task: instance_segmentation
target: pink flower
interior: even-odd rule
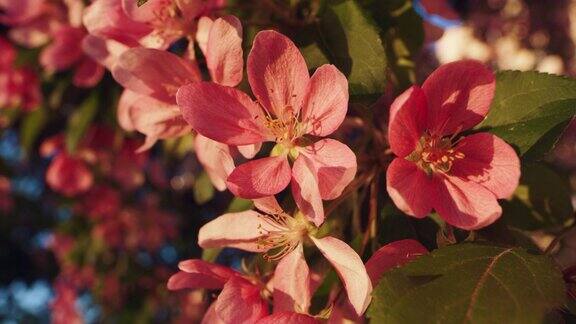
[[[266,302],[261,296],[261,291],[265,285],[253,278],[244,275],[229,268],[213,264],[200,260],[193,260],[180,261],[179,268],[181,271],[170,277],[167,285],[169,290],[192,289],[197,289],[201,288],[213,290],[222,290],[215,301],[209,308],[203,318],[202,323],[253,323],[268,315],[268,307]]]
[[[42,98],[39,81],[36,75],[32,70],[24,68],[19,68],[15,67],[15,62],[17,53],[15,48],[6,40],[0,37],[0,50],[3,54],[0,60],[0,108],[19,108],[25,111],[30,111],[39,106],[41,102]]]
[[[393,268],[401,266],[419,257],[428,253],[427,249],[417,241],[410,239],[406,239],[393,242],[386,245],[377,250],[370,258],[365,265],[367,272],[373,286],[377,286],[382,275]],[[329,319],[328,323],[332,324],[353,322],[351,323],[363,323],[362,318],[355,313],[348,300],[341,298],[336,300]]]
[[[275,270],[273,283],[274,291],[275,311],[297,311],[307,314],[312,294],[311,274],[304,256],[303,242],[307,240],[312,242],[332,265],[343,283],[350,302],[357,314],[362,314],[366,310],[371,298],[372,286],[363,263],[357,253],[345,243],[333,237],[315,238],[317,228],[311,223],[299,212],[293,217],[285,213],[273,198],[255,200],[256,207],[264,212],[250,211],[225,214],[206,224],[200,229],[198,241],[201,248],[232,247],[254,252],[263,252],[266,259],[271,260],[280,260]]]
[[[199,82],[184,86],[178,91],[177,100],[186,121],[200,134],[218,142],[230,145],[251,145],[257,148],[264,142],[276,142],[272,156],[248,162],[235,168],[227,180],[227,186],[237,196],[251,199],[274,195],[286,188],[290,182],[295,199],[299,207],[316,225],[320,225],[324,219],[322,200],[337,198],[356,173],[356,159],[354,154],[346,145],[331,139],[316,139],[330,134],[336,130],[346,115],[348,100],[348,87],[346,78],[332,65],[321,66],[311,78],[304,59],[296,47],[288,38],[274,31],[264,31],[257,35],[247,63],[248,77],[252,90],[258,100],[254,101],[245,93],[233,88],[213,83]]]
[[[80,324],[84,322],[81,314],[76,307],[77,292],[74,287],[63,280],[59,280],[54,284],[55,296],[50,305],[51,313],[51,322],[55,324]]]
[[[441,66],[429,76],[422,87],[414,86],[398,97],[391,106],[388,137],[392,151],[398,156],[390,165],[387,171],[387,189],[394,203],[407,214],[420,218],[425,217],[434,209],[446,222],[460,228],[471,230],[485,227],[499,218],[502,212],[497,200],[511,196],[518,184],[520,173],[520,162],[513,148],[499,138],[489,133],[478,133],[464,136],[458,134],[477,125],[487,114],[495,91],[495,80],[492,72],[476,61],[459,61]]]
[[[93,176],[86,163],[81,159],[63,152],[57,155],[52,161],[49,166],[46,173],[46,182],[51,189],[65,196],[72,197],[87,191],[93,186]]]

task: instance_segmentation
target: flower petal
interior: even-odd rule
[[[212,81],[222,85],[234,87],[241,82],[243,75],[243,61],[242,38],[242,26],[240,22],[236,17],[229,15],[215,20],[211,27],[207,46],[206,61],[211,77]]]
[[[159,100],[171,103],[175,103],[175,96],[178,89],[184,85],[201,79],[197,66],[189,61],[183,59],[172,53],[160,50],[145,48],[131,48],[123,53],[119,58],[113,69],[112,73],[116,81],[126,88],[138,93],[154,97]]]
[[[316,172],[313,162],[302,153],[293,164],[291,187],[294,199],[300,211],[312,222],[317,226],[320,226],[324,221],[324,210]]]
[[[456,177],[445,177],[441,180],[445,185],[439,187],[435,194],[434,208],[438,213],[442,219],[453,226],[467,230],[475,230],[489,225],[495,221],[501,216],[502,210],[498,203],[495,195],[483,186],[471,181],[466,181]]]
[[[272,214],[278,214],[283,212],[282,208],[274,196],[269,196],[267,197],[266,197],[255,199],[253,201],[255,208],[265,213]]]
[[[310,80],[306,96],[303,103],[301,115],[304,122],[308,122],[312,128],[310,134],[318,136],[326,136],[332,133],[338,128],[345,118],[348,108],[348,102],[349,96],[347,78],[333,65],[323,65],[316,70]]]
[[[239,197],[249,199],[260,198],[276,194],[284,190],[290,181],[291,173],[290,166],[285,156],[278,156],[276,157],[268,157],[247,162],[236,167],[227,179],[227,185],[229,190],[235,195]]]
[[[291,312],[296,311],[302,313],[307,313],[310,306],[311,298],[311,293],[310,288],[311,280],[309,268],[304,257],[303,247],[300,243],[294,250],[282,258],[278,264],[274,273],[273,282],[274,291],[273,289],[274,312],[288,311]]]
[[[447,135],[471,128],[483,120],[489,110],[495,91],[495,78],[493,73],[480,62],[472,60],[464,60],[443,65],[433,72],[424,83],[422,88],[427,97],[429,110],[429,129],[433,135]]]
[[[231,145],[243,145],[260,143],[268,138],[267,131],[263,123],[265,118],[259,106],[244,93],[237,89],[207,82],[198,82],[181,87],[177,95],[177,100],[185,120],[200,134],[219,142]]]
[[[85,31],[79,28],[75,28],[70,26],[62,26],[55,31],[53,37],[53,42],[43,49],[40,56],[40,62],[43,67],[50,72],[59,71],[70,68],[74,64],[78,62],[83,57],[83,52],[80,45],[82,40],[85,35]]]
[[[160,101],[152,97],[144,95],[135,95],[136,98],[131,101],[131,106],[129,110],[129,118],[136,130],[144,134],[149,138],[154,140],[161,139],[175,138],[191,132],[191,128],[184,120],[181,114],[178,106]]]
[[[357,170],[356,156],[348,146],[338,141],[331,139],[323,139],[309,146],[300,149],[300,153],[304,154],[311,162],[317,177],[320,192],[322,200],[329,200],[334,199],[340,196],[347,185],[353,180]]]
[[[198,20],[197,27],[197,31],[195,36],[196,42],[204,55],[207,56],[207,47],[211,28],[214,21],[209,17],[203,16]]]
[[[117,114],[117,121],[121,128],[127,131],[134,131],[135,129],[131,116],[131,110],[132,108],[142,95],[136,93],[129,90],[124,90],[121,95],[118,103]]]
[[[201,288],[210,289],[222,289],[225,283],[232,277],[239,274],[229,268],[207,262],[197,259],[191,259],[179,263],[180,271],[169,278],[167,285],[168,289],[172,290]]]
[[[88,88],[96,85],[101,80],[103,76],[105,71],[103,67],[88,57],[84,56],[75,69],[73,79],[73,84],[78,87]]]
[[[214,186],[220,191],[226,190],[226,180],[228,176],[234,168],[234,162],[229,149],[228,145],[214,141],[201,135],[197,135],[194,143],[195,152],[198,160],[204,168]]]
[[[429,176],[414,163],[401,158],[395,158],[388,168],[386,177],[387,185],[387,190],[391,198],[397,207],[405,213],[415,217],[422,218],[429,214],[432,208],[433,204],[431,193],[435,191],[436,182],[433,177]]]
[[[260,297],[260,289],[246,280],[239,277],[232,277],[225,285],[222,291],[215,302],[215,310],[219,318],[226,323],[253,323],[268,315],[268,310],[267,303]]]
[[[208,308],[202,319],[201,324],[227,324],[219,318],[216,312],[216,303],[213,302]]]
[[[390,113],[388,131],[388,139],[392,150],[398,157],[405,157],[414,151],[418,142],[426,130],[427,124],[427,117],[428,111],[426,97],[421,89],[417,86],[413,86],[407,90],[395,99],[390,108]]]
[[[138,45],[138,40],[142,37],[151,32],[151,28],[146,24],[129,19],[122,8],[120,1],[116,0],[95,0],[84,10],[83,19],[83,24],[86,28],[89,34],[107,39],[111,39],[120,42],[129,46],[134,46]]]
[[[103,66],[112,71],[114,65],[122,53],[126,51],[128,47],[116,41],[108,39],[101,38],[92,35],[88,35],[83,38],[82,43],[82,48],[86,54]]]
[[[451,170],[451,174],[470,181],[475,182],[485,187],[493,193],[500,199],[509,198],[518,186],[520,175],[520,161],[516,153],[513,148],[497,136],[487,133],[478,133],[463,138],[459,141],[456,149],[466,156],[462,159],[455,160]]]
[[[262,146],[262,143],[256,143],[254,144],[244,145],[238,146],[236,147],[239,152],[243,156],[247,159],[252,159],[259,152]]]
[[[287,311],[282,312],[275,312],[274,314],[267,316],[255,323],[260,324],[291,324],[295,323],[302,324],[318,324],[322,322],[309,315]]]
[[[52,160],[46,172],[46,182],[52,190],[65,196],[70,197],[86,192],[92,187],[94,180],[92,174],[84,161],[79,158],[64,153],[60,153]]]
[[[262,252],[267,250],[257,243],[258,238],[262,236],[263,231],[268,230],[272,230],[269,225],[258,212],[250,210],[237,213],[228,213],[220,216],[201,227],[198,236],[198,244],[203,248],[232,247],[252,252]]]
[[[342,281],[347,292],[348,298],[358,315],[363,314],[371,300],[372,285],[367,273],[364,265],[361,259],[353,249],[345,243],[333,237],[327,237],[319,239],[310,237],[314,243],[322,253],[327,260],[334,266],[338,275]]]
[[[390,269],[401,266],[420,256],[428,253],[428,250],[421,244],[418,241],[410,239],[406,239],[393,242],[386,245],[377,250],[366,263],[365,267],[373,285],[377,285],[381,276]]]
[[[296,115],[301,107],[302,101],[307,91],[309,80],[308,70],[303,57],[298,49],[290,39],[276,31],[266,30],[258,33],[254,40],[252,49],[248,57],[247,64],[248,79],[253,92],[260,103],[270,112],[279,117],[283,117],[285,111],[289,108]]]

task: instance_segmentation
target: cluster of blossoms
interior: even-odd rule
[[[345,242],[326,233],[330,213],[324,209],[324,202],[344,198],[359,170],[355,152],[343,141],[332,138],[343,123],[354,124],[355,118],[348,116],[349,95],[347,77],[333,65],[323,64],[310,75],[306,61],[293,41],[277,31],[266,30],[256,33],[245,63],[242,24],[237,17],[222,14],[223,0],[150,0],[138,7],[136,0],[94,0],[86,8],[81,0],[43,1],[0,1],[2,23],[11,26],[9,37],[23,47],[42,47],[39,61],[47,74],[73,69],[73,83],[80,88],[97,85],[107,68],[124,89],[118,102],[117,121],[123,130],[145,134],[144,142],[120,138],[105,126],[92,126],[72,153],[68,149],[61,133],[43,142],[40,155],[52,158],[45,177],[50,189],[64,196],[77,198],[76,213],[85,213],[93,224],[92,237],[113,249],[156,251],[166,240],[176,237],[176,225],[171,214],[161,211],[154,196],[138,200],[138,206],[123,206],[122,195],[130,195],[146,180],[142,170],[149,160],[148,151],[159,141],[194,134],[193,150],[216,189],[253,201],[255,209],[221,215],[200,228],[198,243],[202,248],[234,248],[259,254],[274,266],[264,272],[248,269],[241,271],[195,258],[179,263],[180,271],[168,279],[169,290],[205,288],[220,291],[202,319],[207,323],[313,323],[325,318],[335,322],[361,319],[371,300],[371,291],[384,271],[428,252],[421,244],[411,240],[395,242],[376,251],[365,264],[358,252]],[[385,140],[393,154],[379,168],[386,173],[386,189],[396,206],[408,215],[421,218],[435,211],[446,223],[469,231],[490,225],[503,214],[497,200],[510,197],[518,184],[521,164],[513,148],[497,137],[487,133],[473,133],[471,129],[486,117],[495,91],[494,73],[476,61],[462,61],[439,67],[422,85],[409,88],[391,104]],[[334,269],[343,288],[332,295],[323,313],[311,314],[312,297],[325,276],[322,262],[309,267],[307,257],[319,252]],[[25,70],[9,70],[15,55],[9,55],[0,61],[0,86],[16,87],[30,77]],[[65,309],[59,314],[77,323],[77,314],[70,309],[72,284],[63,279],[57,284],[57,298],[52,307]],[[17,97],[0,98],[0,106],[21,104],[30,108],[37,104],[40,94],[13,90]],[[61,236],[53,247],[62,264],[66,264],[75,240]],[[114,296],[119,288],[118,277],[109,277],[104,284],[106,296]],[[71,268],[68,279],[84,269]],[[250,91],[242,83],[245,71]],[[111,180],[115,187],[104,184],[102,178]],[[82,284],[89,287],[91,275]],[[204,63],[208,74],[202,74]]]

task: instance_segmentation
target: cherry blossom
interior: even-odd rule
[[[227,179],[227,188],[237,196],[250,199],[265,197],[279,193],[291,183],[292,192],[299,207],[316,225],[322,224],[324,217],[322,201],[337,198],[356,173],[356,159],[354,153],[345,145],[335,140],[321,138],[334,132],[342,122],[346,114],[348,101],[348,84],[343,74],[333,65],[323,65],[310,77],[304,59],[294,44],[286,37],[274,31],[262,31],[256,36],[247,62],[248,78],[253,92],[258,100],[254,101],[242,91],[214,83],[198,82],[184,86],[178,91],[177,101],[182,110],[184,119],[200,134],[218,142],[230,145],[251,145],[258,147],[264,142],[276,143],[271,156],[247,162],[235,168]]]
[[[425,217],[433,209],[447,222],[457,227],[470,230],[484,227],[491,224],[501,216],[502,210],[496,200],[510,197],[518,185],[520,173],[520,162],[513,148],[497,136],[488,133],[460,134],[478,124],[488,113],[495,89],[495,81],[493,73],[477,61],[460,61],[441,66],[428,77],[422,87],[414,86],[407,90],[395,100],[391,107],[388,137],[392,151],[398,156],[390,165],[387,171],[387,189],[394,203],[407,214],[420,218]]]

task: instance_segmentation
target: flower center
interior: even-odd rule
[[[290,106],[284,109],[284,116],[276,117],[271,115],[265,110],[267,116],[264,123],[266,127],[275,138],[275,142],[282,145],[285,148],[290,149],[294,146],[297,139],[303,135],[304,131],[302,125],[298,119],[299,115],[294,113],[293,109]]]
[[[263,223],[259,224],[258,228],[262,236],[257,240],[258,248],[267,250],[263,256],[268,261],[278,260],[294,250],[311,230],[311,226],[301,213],[297,213],[294,218],[283,212],[278,214],[260,214],[262,221],[268,226],[263,226]]]
[[[187,26],[189,24],[186,20],[177,4],[172,0],[167,0],[158,8],[160,9],[153,11],[155,18],[152,24],[156,34],[166,38],[181,37],[187,34],[191,30],[191,26]]]
[[[449,172],[452,167],[454,161],[465,157],[464,153],[458,151],[453,148],[455,143],[451,143],[453,138],[434,137],[429,135],[424,135],[420,140],[415,150],[406,158],[409,160],[415,162],[418,166],[429,174],[440,172],[445,173]]]

